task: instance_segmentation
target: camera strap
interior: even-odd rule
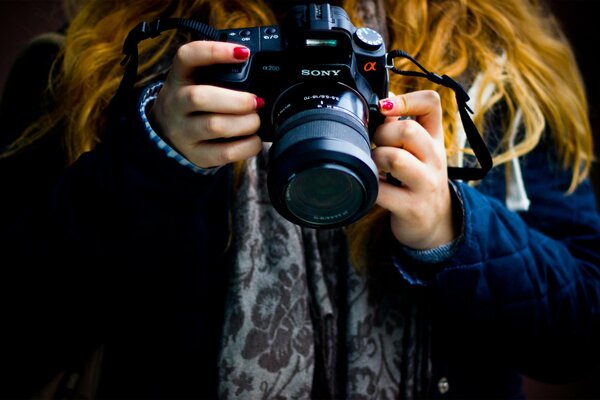
[[[124,74],[116,93],[111,100],[107,108],[109,114],[118,115],[120,109],[124,106],[131,104],[134,88],[138,73],[139,56],[138,47],[139,43],[147,39],[158,37],[162,32],[173,29],[177,29],[198,35],[198,39],[218,41],[221,40],[220,32],[214,28],[201,22],[192,19],[174,18],[164,18],[148,22],[145,21],[140,23],[131,30],[125,40],[122,51],[125,56],[121,63],[125,68]]]
[[[479,168],[475,167],[448,167],[448,176],[451,179],[466,180],[477,180],[482,179],[493,166],[493,161],[490,153],[482,137],[470,116],[473,112],[467,104],[470,98],[466,91],[460,83],[447,75],[439,75],[429,71],[425,68],[414,58],[402,50],[391,50],[387,56],[387,67],[395,73],[406,76],[423,77],[439,85],[449,88],[454,91],[459,113],[465,132],[468,141],[480,166]],[[394,58],[406,58],[416,65],[423,72],[397,69],[394,65]]]
[[[467,180],[481,180],[491,168],[493,164],[492,158],[483,139],[470,116],[473,112],[467,104],[470,98],[461,84],[447,75],[439,75],[427,70],[414,58],[402,50],[392,50],[387,55],[387,67],[395,73],[406,76],[422,77],[454,91],[460,117],[469,143],[479,164],[479,167],[448,167],[448,175],[450,179]],[[132,103],[133,89],[137,78],[139,58],[138,46],[141,41],[159,36],[165,30],[178,29],[192,33],[199,39],[217,41],[222,40],[220,32],[211,26],[195,20],[179,18],[165,18],[147,22],[143,21],[130,31],[123,45],[123,53],[125,57],[121,63],[126,68],[118,89],[107,108],[109,113],[116,115],[122,107]],[[406,58],[415,64],[422,72],[417,71],[401,70],[394,66],[394,58]]]

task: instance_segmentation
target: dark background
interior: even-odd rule
[[[29,40],[38,34],[49,31],[58,29],[64,19],[60,0],[0,0],[0,92],[4,87],[6,78],[9,70],[19,50],[23,48]]]
[[[600,0],[547,0],[561,21],[575,49],[576,55],[585,80],[590,106],[590,116],[593,126],[596,145],[596,154],[600,154],[600,115],[599,94],[600,84],[598,74],[600,70],[600,62],[598,55],[600,48]],[[58,29],[64,21],[60,0],[0,0],[0,92],[4,87],[5,81],[12,63],[19,52],[31,38],[40,33]],[[590,372],[589,377],[571,385],[552,385],[542,384],[528,379],[524,380],[527,399],[600,399],[600,369]],[[592,179],[600,198],[600,168],[594,164]]]

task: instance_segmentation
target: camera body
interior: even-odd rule
[[[250,92],[264,99],[266,106],[258,111],[261,121],[258,134],[264,142],[273,142],[269,152],[268,189],[273,206],[287,219],[300,225],[317,228],[324,228],[347,225],[363,216],[374,204],[378,190],[378,173],[370,154],[371,149],[370,136],[383,121],[378,105],[379,99],[387,97],[389,80],[386,65],[386,51],[383,39],[379,33],[369,28],[356,28],[342,8],[325,4],[312,3],[291,8],[283,25],[263,26],[220,30],[221,40],[238,43],[249,48],[252,53],[246,63],[219,65],[202,68],[197,73],[196,82]]]
[[[369,28],[355,28],[345,11],[340,7],[314,3],[303,6],[295,6],[290,11],[285,25],[262,26],[220,30],[222,40],[242,44],[252,51],[247,63],[214,66],[200,70],[196,81],[253,93],[265,100],[266,108],[259,111],[261,118],[260,137],[265,141],[273,141],[273,135],[278,122],[289,106],[278,101],[281,95],[298,83],[310,83],[318,87],[332,83],[341,83],[357,91],[365,101],[369,112],[369,127],[372,132],[381,122],[382,118],[379,114],[378,99],[388,97],[388,73],[386,67],[386,51],[383,39],[379,33]],[[304,100],[304,108],[332,106],[333,101],[327,101],[327,92],[323,98],[317,97]]]

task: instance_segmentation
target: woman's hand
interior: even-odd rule
[[[392,97],[381,101],[381,112],[387,117],[385,123],[378,127],[372,141],[377,146],[371,154],[380,171],[390,174],[402,183],[399,187],[386,182],[384,176],[380,180],[380,187],[376,204],[391,211],[391,228],[394,235],[399,242],[409,247],[417,249],[430,249],[451,241],[457,236],[454,226],[450,191],[447,173],[447,164],[442,123],[442,112],[439,95],[434,91],[427,90],[414,92]],[[413,119],[397,119],[403,116],[412,117]]]
[[[215,64],[243,62],[248,59],[250,53],[248,48],[231,43],[202,41],[195,41],[183,45],[178,50],[167,78],[151,110],[149,115],[155,130],[173,147],[194,164],[203,168],[213,167],[246,159],[257,154],[261,149],[261,140],[255,133],[261,124],[256,110],[264,105],[264,101],[253,94],[207,85],[199,85],[194,82],[194,75],[198,68]],[[214,139],[234,139],[238,140],[215,141]]]

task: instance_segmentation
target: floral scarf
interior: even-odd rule
[[[408,287],[389,264],[369,274],[357,274],[350,264],[343,229],[317,230],[299,227],[280,216],[270,204],[266,184],[266,161],[269,147],[266,143],[260,155],[247,161],[233,207],[232,271],[219,362],[219,398],[253,399],[354,398],[358,399],[425,398],[431,372],[427,296],[423,290]]]

